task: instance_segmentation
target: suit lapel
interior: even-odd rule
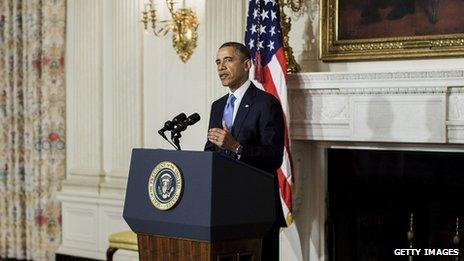
[[[218,101],[217,109],[218,108],[215,113],[214,117],[216,125],[212,127],[221,128],[222,130],[222,122],[224,109],[227,102],[228,96],[228,94],[224,96]]]
[[[232,129],[232,136],[236,139],[237,139],[240,133],[242,125],[252,105],[252,103],[253,99],[256,94],[256,88],[252,82],[250,86],[244,95],[238,109],[237,114],[234,121]]]

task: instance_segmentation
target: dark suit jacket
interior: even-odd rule
[[[285,226],[285,220],[283,217],[278,187],[278,183],[276,171],[282,164],[284,144],[284,121],[282,108],[280,103],[274,96],[259,89],[252,83],[244,95],[239,106],[231,131],[232,135],[243,147],[242,153],[239,160],[274,175],[276,190],[275,198],[277,214],[277,224],[280,226]],[[228,98],[228,94],[213,102],[212,106],[209,125],[209,129],[214,128],[222,128],[223,112]],[[211,142],[207,141],[205,147],[205,151],[216,151],[224,153],[225,152]]]

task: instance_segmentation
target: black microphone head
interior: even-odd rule
[[[185,120],[177,124],[173,127],[173,132],[177,133],[181,132],[185,130],[189,124],[188,123],[188,119]]]
[[[187,117],[185,113],[180,113],[180,114],[173,118],[172,122],[175,124],[173,125],[175,125],[185,120]]]
[[[172,130],[174,127],[174,125],[172,121],[166,121],[163,128],[161,128],[158,132],[160,135],[164,137],[164,134],[162,134],[166,131]]]
[[[201,119],[199,114],[198,113],[194,113],[188,117],[188,118],[189,125],[192,125],[196,123]]]
[[[174,125],[172,130],[174,133],[178,133],[183,131],[186,130],[187,127],[194,124],[200,120],[200,117],[198,113],[194,113],[187,118],[180,122]]]
[[[170,130],[174,127],[174,123],[171,121],[166,121],[164,127],[165,130]]]

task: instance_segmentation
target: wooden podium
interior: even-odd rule
[[[221,154],[210,152],[175,151],[144,149],[133,149],[123,215],[124,218],[133,231],[137,233],[140,260],[178,261],[182,260],[197,261],[201,260],[222,261],[261,261],[261,239],[271,228],[275,221],[274,184],[273,176]],[[176,202],[163,200],[164,195],[173,195],[162,191],[171,191],[175,194],[179,189],[178,197],[172,196]]]
[[[140,260],[152,260],[175,261],[181,260],[216,261],[256,261],[261,260],[261,238],[253,239],[247,239],[229,240],[216,242],[198,241],[192,240],[171,238],[167,237],[138,234],[139,254]]]

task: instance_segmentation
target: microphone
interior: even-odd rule
[[[173,118],[172,121],[166,121],[163,128],[158,131],[159,134],[164,137],[164,132],[167,131],[173,130],[173,129],[177,123],[178,124],[183,121],[187,118],[185,114],[186,113],[180,113],[180,114]]]
[[[181,122],[175,125],[172,130],[173,133],[179,133],[183,131],[189,126],[193,125],[199,121],[200,120],[200,116],[198,113],[194,113],[191,115],[186,119],[185,119]]]
[[[180,113],[180,114],[173,118],[173,120],[172,120],[174,124],[177,124],[183,121],[187,118],[185,113]]]
[[[187,127],[194,124],[200,120],[200,117],[198,113],[191,114],[187,119],[185,113],[181,113],[175,117],[171,120],[165,122],[164,127],[159,130],[158,133],[175,148],[178,150],[181,150],[180,143],[180,139],[182,136],[180,132],[184,131]],[[169,141],[164,132],[171,131],[171,141]]]
[[[166,131],[172,131],[176,125],[177,124],[181,123],[182,121],[186,120],[186,116],[185,113],[181,113],[176,116],[170,121],[169,120],[165,122],[164,127],[159,130],[158,132],[160,136],[161,136],[173,146],[177,149],[179,149],[179,146],[177,146],[171,143],[168,139],[164,133]]]
[[[159,134],[163,136],[165,131],[168,131],[173,129],[174,125],[172,121],[166,121],[163,128],[158,131]]]

